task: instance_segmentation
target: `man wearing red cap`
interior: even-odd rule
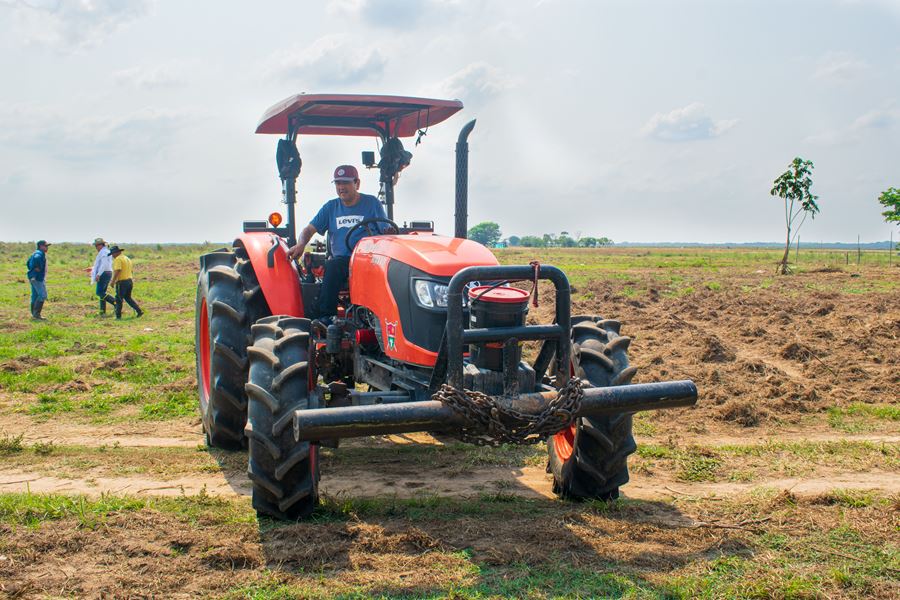
[[[289,250],[289,256],[294,259],[302,255],[306,246],[314,234],[330,233],[330,249],[331,257],[326,264],[322,288],[319,295],[318,319],[327,325],[337,313],[337,302],[339,291],[347,284],[351,250],[348,250],[347,235],[351,228],[365,219],[381,218],[387,219],[384,209],[375,196],[359,193],[360,181],[357,170],[353,165],[342,165],[335,168],[333,181],[338,197],[326,202],[308,225],[301,231],[296,245]],[[355,231],[348,247],[353,248],[367,233],[364,227]],[[380,232],[384,227],[384,223],[375,223],[372,227]]]

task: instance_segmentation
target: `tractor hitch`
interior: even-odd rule
[[[293,413],[294,437],[296,441],[315,441],[327,439],[389,434],[460,429],[468,425],[467,419],[438,400],[421,401],[298,410]],[[691,380],[682,380],[608,387],[584,387],[584,396],[576,416],[587,417],[691,406],[697,402],[697,388]],[[496,401],[505,407],[525,414],[538,414],[557,396],[556,389],[540,392],[527,393],[512,397],[495,397]]]

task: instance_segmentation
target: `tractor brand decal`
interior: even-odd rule
[[[385,320],[385,330],[387,337],[387,345],[390,350],[396,350],[395,339],[397,331],[397,322],[392,322]]]
[[[381,255],[372,255],[371,262],[373,265],[382,267],[387,265],[388,261],[389,261],[388,257]]]
[[[361,215],[348,215],[344,216],[336,216],[336,227],[340,229],[341,228],[350,228],[362,221],[365,218]]]

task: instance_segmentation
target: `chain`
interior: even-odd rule
[[[584,396],[583,382],[575,376],[558,392],[556,397],[538,414],[525,413],[501,406],[493,397],[481,392],[457,389],[445,383],[431,398],[441,402],[462,416],[468,423],[455,435],[462,441],[478,445],[495,446],[508,443],[522,445],[534,444],[571,425],[575,420]]]

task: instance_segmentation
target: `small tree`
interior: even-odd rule
[[[812,195],[809,190],[812,184],[811,173],[814,167],[813,162],[797,157],[792,161],[790,168],[774,181],[770,194],[782,198],[784,203],[786,230],[786,243],[783,257],[779,264],[777,272],[781,274],[789,273],[788,260],[790,248],[793,240],[792,233],[795,238],[808,215],[814,218],[819,211],[816,201],[819,196]],[[794,226],[797,218],[803,213],[799,223]]]
[[[890,187],[879,196],[878,201],[881,205],[888,209],[882,215],[888,223],[893,222],[900,225],[900,189]]]
[[[472,240],[482,244],[486,246],[491,247],[499,241],[501,237],[501,233],[499,225],[493,222],[483,222],[474,226],[468,230],[467,237]]]
[[[507,242],[509,246],[520,246],[521,244],[521,238],[518,236],[512,235],[507,238]]]

